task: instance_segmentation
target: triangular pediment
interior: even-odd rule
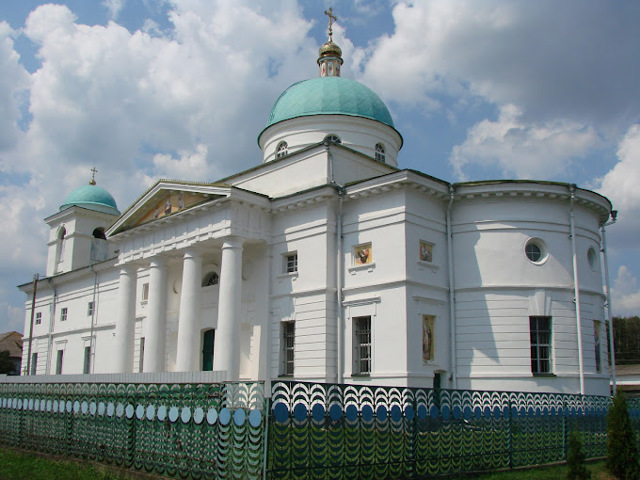
[[[153,186],[128,209],[114,224],[107,233],[108,237],[118,233],[158,221],[164,218],[182,213],[207,203],[229,197],[231,188],[226,186],[215,186],[174,182],[160,181]]]

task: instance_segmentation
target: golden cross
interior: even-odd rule
[[[332,41],[332,25],[333,21],[337,21],[337,17],[333,14],[333,10],[331,6],[328,11],[326,9],[323,13],[329,17],[329,41]]]
[[[99,171],[94,167],[93,166],[91,170],[92,173],[92,177],[90,183],[91,185],[95,185],[96,184],[95,179],[95,174]]]

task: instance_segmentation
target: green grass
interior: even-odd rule
[[[126,480],[155,479],[164,478],[133,471],[127,472],[91,462],[68,460],[8,448],[0,447],[0,478],[4,480]],[[567,477],[567,465],[555,465],[545,467],[525,469],[482,474],[461,475],[453,477],[441,477],[445,480],[561,480]],[[604,460],[587,464],[594,480],[615,480],[607,471]]]
[[[145,478],[160,478],[134,473],[121,473],[107,466],[83,461],[63,460],[57,457],[45,456],[29,452],[0,447],[0,479],[5,480],[129,480]]]

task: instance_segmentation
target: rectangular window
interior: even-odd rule
[[[533,374],[547,374],[551,373],[551,317],[545,316],[531,316],[530,321],[531,360],[531,369]]]
[[[36,325],[40,325],[42,322],[42,313],[40,312],[36,312],[35,317],[35,323]]]
[[[372,263],[372,243],[366,243],[354,247],[353,252],[353,265],[363,265]]]
[[[359,375],[369,375],[372,369],[371,326],[371,316],[366,316],[364,317],[356,317],[353,319],[354,335],[354,374]]]
[[[56,374],[62,374],[63,362],[64,350],[58,350],[57,352],[56,365]]]
[[[61,315],[60,320],[62,321],[66,321],[68,316],[68,309],[69,308],[65,307],[61,309]]]
[[[90,302],[88,302],[87,312],[87,316],[93,316],[94,310],[94,302],[92,301]]]
[[[600,373],[601,371],[601,321],[594,321],[594,340],[595,356],[595,360],[596,372]]]
[[[294,361],[295,339],[295,322],[292,321],[282,323],[281,353],[282,359],[282,375],[292,376],[294,373]]]
[[[84,353],[84,359],[83,372],[84,374],[88,374],[90,373],[91,363],[91,347],[89,346],[85,346]]]
[[[296,273],[298,270],[298,256],[297,252],[289,252],[284,255],[283,260],[283,269],[284,273]]]
[[[149,283],[144,283],[142,286],[142,290],[141,301],[144,302],[148,301],[149,293]]]
[[[145,337],[141,337],[140,339],[139,354],[139,359],[138,372],[143,372],[144,357],[145,343]]]
[[[37,362],[38,354],[36,353],[32,353],[31,360],[30,370],[29,374],[32,375],[36,375],[37,367]]]

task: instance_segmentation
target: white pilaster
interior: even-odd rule
[[[242,267],[242,238],[230,236],[225,238],[222,248],[221,267],[219,283],[218,326],[215,337],[214,360],[214,371],[227,371],[227,381],[235,381],[239,379],[240,348],[239,341],[239,329],[241,309]]]
[[[151,260],[150,267],[148,313],[146,321],[146,326],[144,358],[143,368],[144,372],[160,372],[165,370],[166,333],[167,287],[167,268],[166,259],[159,257],[155,257]]]
[[[130,266],[123,266],[120,271],[118,294],[118,306],[116,320],[115,339],[113,355],[113,373],[131,373],[133,366],[133,350],[135,318],[136,278],[136,271],[134,267]]]
[[[202,275],[202,257],[200,253],[190,250],[185,253],[183,259],[183,270],[178,331],[176,367],[178,371],[194,371],[199,370],[200,330],[200,322],[201,302],[200,298]]]

